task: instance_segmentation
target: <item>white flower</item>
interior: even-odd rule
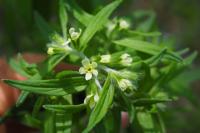
[[[129,88],[130,89],[134,88],[133,87],[133,86],[130,80],[126,79],[121,79],[118,83],[121,90],[124,91]]]
[[[72,50],[72,49],[69,45],[69,44],[71,41],[70,39],[66,40],[63,38],[57,35],[55,35],[52,37],[53,41],[48,44],[47,43],[48,49],[47,53],[50,55],[55,54],[53,53],[66,52],[71,52]]]
[[[79,32],[75,31],[75,27],[74,29],[73,27],[69,29],[69,33],[70,35],[72,40],[77,40],[80,36],[82,31],[83,30],[79,29]]]
[[[96,70],[97,64],[96,62],[90,62],[90,60],[86,58],[83,60],[82,59],[82,63],[83,67],[79,67],[81,68],[79,70],[80,74],[85,74],[85,78],[86,80],[90,80],[94,74],[94,76],[97,76],[98,75],[98,71]]]
[[[50,47],[49,46],[47,53],[50,55],[54,54],[54,48]]]
[[[120,63],[125,66],[130,66],[133,60],[129,54],[126,53],[120,56],[121,60]]]
[[[119,25],[120,29],[127,29],[131,26],[130,25],[126,20],[122,19],[120,20],[119,21]]]
[[[99,99],[99,97],[97,93],[94,95],[95,94],[91,94],[87,96],[86,97],[84,100],[84,104],[89,104],[89,106],[91,109],[94,108],[94,107],[98,101]]]
[[[107,25],[108,30],[109,32],[113,30],[114,30],[115,26],[116,28],[116,23],[112,22],[109,22]]]
[[[109,54],[105,55],[102,55],[100,61],[102,63],[109,63],[111,58],[111,55]]]

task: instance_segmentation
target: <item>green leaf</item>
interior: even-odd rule
[[[152,55],[156,55],[160,53],[163,49],[163,47],[161,47],[158,45],[153,45],[152,43],[139,40],[136,40],[132,38],[127,38],[125,39],[114,41],[114,43],[119,45],[124,46],[128,48],[130,48],[137,51]],[[182,58],[178,55],[175,53],[168,50],[167,51],[165,57],[171,59],[175,61],[181,62],[182,60]]]
[[[195,60],[196,56],[197,58],[198,52],[196,51],[194,52],[186,58],[185,59],[184,61],[185,65],[189,65],[193,63],[192,62]]]
[[[9,64],[13,70],[20,74],[21,75],[25,77],[29,78],[36,74],[38,72],[37,69],[37,65],[35,64],[31,64],[29,63],[25,60],[23,58],[21,54],[18,54],[16,59],[14,58],[9,59]]]
[[[106,114],[112,102],[114,95],[114,89],[113,82],[110,76],[111,75],[109,75],[106,80],[103,87],[102,94],[101,92],[100,98],[96,105],[91,113],[89,120],[89,122],[86,129],[82,132],[86,133],[93,129],[94,128],[96,124],[100,122]]]
[[[66,71],[59,72],[56,76],[56,78],[62,79],[63,78],[71,77],[80,76],[80,73],[78,71],[64,70]]]
[[[45,101],[45,97],[41,96],[39,96],[36,101],[33,108],[32,115],[32,116],[36,117],[38,115],[41,108]]]
[[[146,93],[151,89],[155,82],[153,79],[151,75],[151,71],[149,66],[147,64],[143,63],[142,66],[143,71],[144,69],[144,76],[145,74],[144,78],[142,78],[139,82],[139,87],[140,85],[139,91],[145,93]]]
[[[46,23],[45,20],[39,15],[40,14],[36,12],[35,11],[34,16],[36,23],[37,26],[43,35],[47,40],[51,40],[51,38],[54,34],[58,34],[48,25],[47,21]]]
[[[41,128],[42,127],[42,123],[38,118],[37,120],[34,116],[33,118],[32,115],[28,113],[23,114],[25,113],[20,114],[23,116],[21,117],[20,118],[20,122],[21,122],[25,125],[30,126],[36,128]]]
[[[19,63],[20,62],[15,60],[15,59],[10,59],[9,61],[9,65],[10,65],[12,69],[21,75],[25,77],[30,77],[30,75],[26,72],[25,71],[23,68],[23,66]]]
[[[56,124],[55,122],[56,126],[56,133],[71,133],[72,123],[72,115],[71,114],[61,113],[56,113]]]
[[[24,102],[30,93],[26,91],[22,91],[19,96],[16,103],[16,107],[19,107],[23,102],[24,104]]]
[[[145,131],[148,132],[146,131],[152,132],[150,131],[155,131],[155,127],[153,119],[150,113],[146,112],[138,112],[137,114],[137,118],[141,127],[142,127],[145,133]]]
[[[157,31],[153,32],[145,32],[137,31],[127,30],[126,32],[130,35],[135,35],[149,37],[156,37],[161,35],[161,33]]]
[[[158,114],[156,113],[152,113],[145,111],[143,112],[138,112],[137,114],[137,118],[139,123],[142,128],[144,133],[162,133],[161,130],[162,132],[162,128],[156,115]]]
[[[87,46],[87,44],[97,31],[99,31],[102,27],[107,22],[108,18],[114,10],[121,2],[122,1],[118,0],[106,6],[93,17],[88,24],[88,25],[83,33],[83,34],[80,39],[80,45],[82,49],[83,47],[83,51]]]
[[[20,89],[23,90],[39,94],[50,95],[57,96],[61,96],[78,92],[83,91],[85,88],[86,82],[84,78],[82,77],[69,77],[71,78],[60,79],[42,80],[28,80],[24,81],[10,80],[4,80],[4,82],[12,86]]]
[[[119,133],[121,126],[121,110],[118,108],[112,108],[112,110],[109,110],[105,117],[104,116],[103,123],[105,128],[107,132],[105,133]],[[98,132],[101,133],[103,132]]]
[[[159,63],[166,53],[167,51],[167,49],[163,49],[159,54],[155,55],[152,57],[144,61],[144,62],[150,66],[151,67],[156,65],[159,64]]]
[[[59,3],[59,13],[60,21],[62,29],[62,32],[65,39],[67,38],[67,34],[66,36],[67,32],[67,26],[68,16],[64,5],[64,3],[65,5],[64,0],[60,0]]]
[[[172,99],[165,99],[151,98],[139,98],[141,99],[134,100],[133,103],[135,106],[145,106],[159,103],[168,102],[172,101]]]
[[[69,54],[54,54],[56,55],[49,56],[45,61],[40,64],[38,64],[38,68],[40,73],[42,76],[43,77],[47,75],[48,73],[52,72],[52,71],[65,57]]]
[[[44,108],[51,111],[61,112],[65,113],[63,112],[71,113],[75,113],[80,111],[86,108],[86,105],[85,104],[81,104],[79,105],[43,105]]]
[[[26,99],[30,93],[31,92],[29,92],[22,90],[22,92],[21,92],[19,97],[18,98],[16,103],[16,107],[19,107]],[[34,80],[35,79],[41,79],[41,76],[39,74],[35,74],[35,75],[30,78],[30,79]]]
[[[81,23],[85,26],[87,26],[91,20],[93,16],[93,15],[90,14],[81,9],[76,3],[76,2],[73,1],[75,0],[67,0],[66,4],[67,8],[67,10],[68,8],[70,12],[72,12],[74,17]]]
[[[150,31],[154,23],[156,16],[155,12],[154,12],[150,10],[139,10],[134,12],[134,17],[135,15],[136,19],[141,19],[146,18],[142,23],[141,21],[137,27],[137,30],[140,31],[146,32]]]
[[[56,118],[56,114],[53,112],[46,111],[45,113],[44,128],[44,133],[55,133],[56,131],[55,122]]]
[[[123,104],[124,102],[127,109],[129,116],[130,123],[132,123],[135,117],[135,109],[134,105],[133,105],[128,97],[126,97],[126,96],[123,92],[119,90],[120,91],[118,91],[121,96],[120,98],[122,98],[123,102]]]

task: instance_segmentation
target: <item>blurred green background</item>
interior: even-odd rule
[[[57,14],[58,0],[0,0],[0,56],[11,56],[19,52],[33,52],[40,53],[46,51],[46,42],[36,27],[33,16],[34,11],[38,11],[54,28],[59,29]],[[192,51],[196,50],[196,51],[200,52],[200,0],[125,0],[116,13],[119,15],[131,16],[135,11],[140,10],[152,11],[155,12],[155,24],[162,33],[165,38],[176,44],[177,49],[188,47]],[[162,114],[165,116],[165,122],[167,126],[168,132],[177,133],[194,133],[199,131],[200,123],[200,84],[198,79],[200,78],[200,70],[198,69],[200,64],[200,55],[195,61],[194,66],[191,66],[191,70],[181,75],[179,79],[181,82],[175,87],[186,88],[183,90],[177,90],[173,92],[181,96],[178,101],[171,104],[165,113]],[[90,13],[95,13],[96,8],[107,3],[112,0],[77,0],[80,6]],[[188,86],[185,80],[188,78],[192,79],[187,81],[192,83],[192,86]],[[132,18],[131,20],[133,27],[136,22]],[[196,80],[196,83],[191,81]]]

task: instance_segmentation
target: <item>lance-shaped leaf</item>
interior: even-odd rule
[[[37,71],[36,68],[36,64],[30,64],[25,61],[20,54],[17,59],[11,59],[9,60],[9,64],[14,71],[25,77],[29,78],[33,76]]]
[[[88,24],[88,25],[83,33],[83,34],[80,39],[80,45],[82,49],[83,47],[83,51],[87,46],[87,44],[97,31],[99,31],[102,27],[107,22],[108,18],[117,6],[120,4],[121,0],[118,0],[106,6],[101,10],[92,18]]]
[[[14,87],[18,88],[22,90],[39,94],[50,95],[57,96],[61,96],[78,92],[83,91],[85,88],[86,82],[84,78],[82,77],[69,77],[71,78],[60,79],[42,80],[28,80],[24,81],[10,80],[5,80],[3,81],[10,85]]]
[[[151,98],[142,98],[140,99],[134,100],[133,103],[135,106],[145,106],[154,104],[168,102],[172,101],[172,99],[165,99]]]
[[[139,123],[143,130],[143,132],[147,133],[148,132],[162,132],[159,130],[161,130],[159,126],[157,125],[157,121],[153,115],[154,114],[152,114],[148,112],[138,112],[137,114],[137,118]]]
[[[68,18],[66,10],[64,4],[64,0],[60,0],[59,3],[59,13],[60,21],[62,29],[62,32],[65,39],[67,37],[66,32],[67,34],[67,24]]]
[[[43,128],[44,131],[42,132],[47,133],[55,133],[56,131],[56,125],[55,127],[56,119],[56,114],[57,113],[53,112],[46,111],[45,113],[44,126],[44,130]]]
[[[136,40],[132,38],[127,38],[125,39],[114,41],[114,43],[119,45],[124,46],[128,48],[130,48],[137,51],[152,55],[156,55],[160,53],[163,49],[163,47],[160,47],[162,46],[152,44],[152,43],[139,40]],[[171,59],[175,61],[180,62],[182,61],[182,58],[177,54],[171,51],[167,50],[165,55],[164,57]]]
[[[63,113],[56,113],[56,120],[55,118],[56,122],[55,120],[56,133],[71,133],[72,123],[72,115],[71,114]]]
[[[17,107],[21,105],[26,99],[30,93],[31,92],[29,92],[22,90],[22,93],[21,91],[20,95],[17,100],[16,105]],[[37,79],[37,80],[41,79],[40,73],[39,75],[38,73],[36,74],[29,79],[33,80]]]
[[[75,77],[80,76],[80,73],[78,71],[64,70],[66,71],[59,72],[56,76],[56,78],[63,79],[61,78],[71,77]]]
[[[57,34],[48,24],[39,14],[38,12],[35,12],[34,16],[36,23],[37,26],[43,35],[47,40],[51,40],[52,35]]]
[[[89,22],[90,22],[93,16],[93,15],[90,14],[81,9],[76,3],[76,2],[73,1],[75,0],[67,0],[66,5],[68,10],[73,13],[73,16],[81,23],[85,26],[87,26]]]
[[[159,64],[159,63],[166,53],[167,51],[167,49],[163,49],[159,54],[155,55],[148,59],[144,61],[147,65],[148,63],[150,67],[151,65],[151,67],[156,65]]]
[[[110,76],[111,75],[109,75],[106,80],[103,87],[102,94],[101,92],[100,98],[96,105],[91,113],[89,120],[89,122],[86,129],[85,128],[84,133],[87,133],[94,128],[96,124],[100,122],[106,114],[112,102],[114,95],[114,89],[113,82]]]
[[[149,37],[156,37],[161,35],[161,33],[157,31],[151,32],[143,32],[139,31],[135,30],[137,31],[127,30],[126,32],[130,35],[134,35],[135,37],[135,35]]]
[[[154,23],[156,16],[155,12],[151,11],[152,10],[147,11],[143,10],[139,10],[135,12],[134,13],[134,17],[135,15],[136,19],[141,19],[146,18],[143,22],[139,22],[141,23],[137,26],[137,30],[139,31],[143,31],[145,32],[150,31]]]
[[[52,56],[50,56],[43,62],[39,64],[38,63],[38,68],[41,76],[43,77],[47,75],[49,73],[67,56],[67,54],[56,54]]]
[[[75,113],[80,111],[86,108],[86,105],[84,104],[80,104],[78,105],[43,105],[44,108],[51,111],[61,112],[65,113],[63,112],[71,113]]]

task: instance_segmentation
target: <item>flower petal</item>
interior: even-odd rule
[[[89,59],[85,58],[86,59],[82,60],[82,64],[84,67],[90,65],[90,63]]]
[[[98,102],[99,98],[98,94],[97,93],[94,97],[94,101],[97,102]]]
[[[86,72],[84,68],[85,67],[80,67],[79,72],[81,74],[85,74]]]
[[[71,35],[74,31],[75,33],[75,28],[71,27],[69,30],[69,32]]]
[[[97,63],[96,62],[92,62],[91,64],[93,68],[96,68],[97,67]]]
[[[84,100],[84,104],[88,104],[90,100],[93,95],[94,94],[90,94],[89,96],[88,94]]]
[[[90,80],[92,77],[92,73],[86,73],[85,78],[86,80]]]
[[[94,69],[92,72],[96,77],[98,75],[98,71]]]

